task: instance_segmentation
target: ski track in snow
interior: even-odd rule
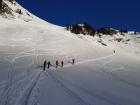
[[[12,60],[10,60],[7,58],[11,55],[9,55],[5,57],[4,56],[4,60],[8,61],[11,66],[12,69],[9,69],[8,74],[8,78],[7,83],[2,94],[4,95],[1,95],[6,97],[0,98],[2,99],[1,100],[0,102],[2,102],[3,98],[7,99],[5,101],[5,105],[6,105],[7,100],[8,102],[8,98],[10,91],[10,87],[12,87],[12,85],[17,84],[13,82],[16,82],[21,81],[25,78],[27,77],[20,78],[20,80],[16,81],[12,81],[12,77],[13,79],[12,75],[12,71],[13,73],[14,69],[23,68],[21,67],[13,67],[13,66],[17,59],[23,58],[29,56],[35,56],[37,61],[37,56],[40,55],[47,55],[45,54],[37,54],[35,53],[36,49],[37,48],[33,48],[29,50],[25,50],[20,52],[16,54]],[[84,63],[91,62],[104,59],[114,56],[114,54],[107,56],[94,59],[91,59],[83,61],[77,62],[76,65],[78,65]],[[26,68],[31,67],[33,64],[34,66],[34,59],[31,64],[27,65]],[[72,66],[68,64],[64,67],[69,67]],[[30,97],[31,91],[30,91],[28,95],[28,97]],[[77,98],[79,98],[79,100],[83,100],[81,99],[80,98],[80,97],[77,96]],[[25,104],[26,103],[25,105],[27,105],[27,100],[26,100]],[[7,95],[5,96],[5,93]],[[38,81],[37,79],[36,81]],[[25,69],[25,66],[24,67]]]
[[[98,61],[109,58],[115,56],[115,54],[110,55],[106,56],[93,59],[91,59],[83,61],[77,63],[78,65],[81,64],[85,63]]]
[[[25,93],[23,94],[27,94],[25,97],[22,93],[23,97],[21,97],[21,99],[22,101],[24,96],[25,98],[25,101],[23,105],[30,105],[29,101],[32,97],[32,94],[33,90],[36,86],[39,80],[40,76],[42,72],[42,70],[37,76],[31,86],[29,86],[29,89],[25,90]],[[37,104],[38,103],[33,103],[33,105]],[[35,101],[34,99],[33,101]],[[17,103],[17,105],[18,105],[18,104]]]
[[[69,88],[64,84],[62,84],[64,83],[60,81],[57,77],[53,76],[53,74],[48,71],[47,72],[45,75],[48,76],[49,75],[54,81],[55,82],[61,86],[67,94],[68,94],[79,103],[81,104],[79,105],[92,105],[90,104],[83,99],[77,94],[75,93]]]
[[[98,61],[105,59],[110,58],[116,55],[114,54],[112,54],[107,56],[95,58],[93,59],[89,59],[82,61],[77,62],[73,65],[80,65],[86,63]],[[65,64],[63,68],[67,68],[72,66],[72,64],[66,64],[66,66]],[[56,69],[55,65],[53,69],[52,67],[51,70],[56,70]],[[58,67],[57,69],[59,69]]]
[[[107,98],[100,95],[101,94],[94,93],[83,87],[79,85],[68,80],[63,79],[62,77],[58,76],[55,74],[55,77],[53,72],[53,75],[50,71],[46,72],[49,74],[54,81],[58,84],[71,96],[75,99],[82,105],[92,105],[86,101],[79,96],[79,95],[75,93],[69,88],[65,85],[65,81],[72,85],[76,88],[93,97],[106,102],[113,105],[117,105],[111,100],[107,99]],[[20,52],[17,54],[15,56],[11,61],[7,59],[8,56],[4,58],[5,60],[9,61],[9,63],[13,66],[13,63],[16,62],[17,59],[26,57],[27,56],[35,56],[37,57],[39,55],[47,55],[45,54],[36,54],[35,51],[36,49],[35,48],[30,50],[25,50],[21,52]],[[116,68],[111,71],[112,72],[108,71],[106,71],[105,72],[104,67],[114,61],[112,60],[102,65],[103,71],[104,72],[107,74],[112,76],[121,82],[126,83],[129,85],[137,87],[140,87],[140,85],[135,84],[131,83],[128,81],[122,79],[118,76],[113,73],[113,71],[116,71],[121,69],[123,68]],[[26,90],[25,91],[26,97],[25,101],[23,105],[28,105],[29,100],[33,97],[31,95],[33,91],[33,90],[35,87],[40,77],[41,73],[40,73],[37,79],[35,79],[32,85],[33,86],[28,86],[31,88]],[[76,63],[75,65],[79,65],[85,63],[98,61],[109,58],[114,56],[116,54],[114,54],[106,56],[93,59],[90,59],[82,61]],[[6,97],[7,97],[5,101],[5,104],[2,105],[6,105],[6,104],[8,100],[8,94],[10,90],[10,85],[12,85],[15,83],[10,83],[10,81],[11,81],[9,76],[8,77],[8,81],[3,93],[3,96],[7,91],[6,95],[7,93]],[[12,69],[9,69],[8,74],[9,75],[10,75],[14,69],[21,68],[23,67],[12,67]],[[32,63],[25,67],[27,67],[27,68],[32,66],[33,64],[34,66],[34,60]],[[65,68],[73,66],[70,64],[68,64],[63,67]],[[24,77],[19,80],[21,81],[25,78],[27,77]],[[56,69],[51,69],[54,70]],[[3,99],[2,97],[1,100]],[[16,80],[15,82],[17,82]],[[36,102],[35,104],[37,104]],[[16,105],[18,105],[17,103]],[[47,77],[47,74],[46,75]]]
[[[80,104],[86,105],[90,105],[89,103],[83,100],[80,96],[75,93],[70,89],[66,86],[64,86],[66,85],[62,83],[64,82],[60,82],[62,81],[52,75],[49,71],[48,73],[53,79],[54,80],[63,88],[64,88],[65,92],[66,90],[68,94],[76,98],[77,100],[78,101],[82,103]],[[35,51],[36,49],[35,48],[30,50],[25,50],[15,55],[15,57],[11,60],[13,61],[9,61],[13,66],[13,64],[17,59],[22,58],[26,56],[35,56],[37,57],[39,55],[43,55],[41,54],[36,54]],[[100,95],[93,93],[89,92],[88,89],[86,89],[80,86],[73,83],[70,84],[74,86],[77,88],[78,88],[84,92],[99,99],[111,104],[116,105],[112,102],[110,102],[112,101],[105,98],[100,96]],[[76,65],[79,65],[85,63],[91,62],[98,61],[109,58],[115,55],[113,54],[111,55],[110,55],[103,57],[93,59],[89,59],[84,61],[77,62]],[[23,105],[28,105],[28,100],[30,99],[32,91],[36,85],[38,80],[39,80],[39,78],[35,80],[37,81],[33,83],[35,84],[33,85],[28,93],[26,100],[25,98],[25,104]],[[68,67],[72,67],[70,66],[72,65],[68,64],[63,68]],[[5,88],[5,92],[8,88],[9,87],[10,87],[9,84],[7,85],[8,87]],[[32,63],[27,66],[28,67],[30,66],[33,65]],[[6,56],[4,59],[8,61],[8,60]],[[12,71],[14,70],[9,70],[9,75],[11,71]],[[42,54],[44,55],[46,55],[46,54]],[[31,53],[32,52],[34,53]],[[7,94],[8,96],[8,93]]]
[[[51,73],[51,75],[53,75],[53,77],[55,77],[55,79],[57,79],[57,81],[61,82],[61,84],[69,84],[75,87],[75,88],[77,88],[78,90],[80,90],[86,94],[88,94],[90,96],[94,98],[98,99],[112,105],[120,105],[120,104],[117,104],[111,100],[106,97],[104,97],[103,95],[96,93],[87,89],[88,89],[82,86],[78,85],[77,83],[72,82],[73,81],[67,80],[62,77],[59,75],[56,74],[56,73]],[[51,71],[48,71],[51,72]],[[58,79],[59,78],[59,79]],[[76,93],[75,93],[76,94]],[[80,96],[80,95],[79,95]]]
[[[9,66],[10,64],[12,69],[9,69],[8,73],[8,77],[5,87],[4,87],[0,102],[1,105],[7,105],[9,96],[11,94],[9,94],[11,90],[10,90],[13,85],[17,83],[12,83],[13,81],[12,80],[13,76],[12,78],[12,72],[15,70],[13,69],[21,68],[23,67],[16,67],[14,68],[13,65],[16,61],[17,59],[22,58],[28,56],[33,56],[33,55],[37,57],[38,56],[35,52],[36,48],[34,48],[30,50],[25,50],[16,54],[12,60],[7,59],[7,57],[11,56],[9,55],[3,58],[5,60],[9,62]],[[36,85],[36,84],[39,79],[39,78],[38,78],[30,90],[28,95],[26,96],[29,98],[31,94],[32,92],[32,91]],[[32,67],[30,66],[34,65],[34,61],[32,61],[32,63],[25,67],[24,65],[24,68]],[[29,99],[28,100],[26,99],[25,105],[28,105],[28,101]],[[17,81],[14,82],[16,82],[21,81],[25,78],[23,78]],[[39,76],[40,77],[40,73]],[[32,52],[34,53],[31,53]]]
[[[66,80],[61,77],[57,75],[54,76],[54,73],[50,73],[52,72],[48,70],[45,75],[47,76],[47,74],[49,74],[53,80],[57,83],[63,88],[64,88],[65,91],[70,95],[77,99],[81,104],[86,105],[91,105],[91,104],[87,102],[83,99],[77,94],[75,93],[69,88],[64,84],[66,83],[62,83],[65,81],[77,88],[87,94],[95,98],[97,98],[110,104],[115,105],[116,105],[113,101],[108,99],[105,97],[103,97],[103,96],[96,93],[94,93],[85,88],[74,83],[70,81]],[[75,64],[78,65],[85,63],[91,62],[98,61],[109,58],[115,55],[116,54],[111,54],[113,55],[110,55],[103,57],[92,59],[87,60],[78,62]],[[69,67],[70,67],[72,66],[68,64],[64,66],[64,68]],[[50,69],[53,70],[55,69]],[[118,103],[117,105],[119,105]]]
[[[101,68],[103,69],[101,70],[109,76],[111,76],[120,82],[121,82],[128,85],[133,87],[140,88],[140,84],[137,84],[133,83],[121,78],[121,76],[120,78],[118,74],[117,76],[114,72],[113,74],[114,71],[122,70],[126,67],[123,66],[119,68],[115,68],[111,71],[107,70],[109,71],[105,70],[105,66],[106,66],[114,61],[112,60],[108,62],[103,64]]]

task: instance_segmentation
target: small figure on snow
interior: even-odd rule
[[[56,62],[56,68],[58,68],[59,63],[57,59]]]
[[[64,61],[61,61],[61,67],[63,67],[64,63]]]
[[[45,71],[47,62],[45,59],[43,66],[43,70]]]
[[[75,59],[72,59],[72,64],[75,64]]]
[[[49,60],[48,62],[48,70],[50,68],[50,64],[51,64]]]
[[[115,49],[114,52],[115,54]]]

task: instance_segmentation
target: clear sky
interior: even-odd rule
[[[17,0],[18,4],[19,3],[28,10],[37,16],[49,22],[54,24],[63,26],[70,23],[76,23],[87,22],[97,29],[101,27],[111,27],[119,29],[126,29],[130,30],[139,31],[140,33],[140,0]]]

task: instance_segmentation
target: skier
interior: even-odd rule
[[[47,62],[45,59],[43,66],[43,70],[45,71]]]
[[[59,64],[58,60],[56,60],[56,68],[57,68]]]
[[[76,63],[75,62],[75,59],[72,59],[72,64]]]
[[[64,63],[65,62],[61,61],[61,67],[63,67]]]
[[[115,54],[115,49],[114,52]]]
[[[48,62],[48,70],[50,68],[50,64],[51,64],[49,60]]]

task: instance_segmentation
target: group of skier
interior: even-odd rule
[[[46,67],[46,65],[49,70],[51,65],[52,67],[52,65],[50,61],[47,62],[45,59],[43,66],[43,70],[45,71]],[[57,61],[56,59],[55,66],[57,68],[59,67],[57,66],[61,66],[63,69],[64,63],[64,61],[61,61],[59,65],[59,63],[58,59]],[[75,59],[72,59],[72,62],[69,62],[73,64],[75,63]],[[117,51],[113,50],[114,53],[117,53],[115,52]]]
[[[46,65],[49,70],[51,65],[52,67],[52,65],[50,61],[47,62],[45,59],[43,66],[43,70],[45,71],[46,69]],[[57,69],[59,65],[60,65],[63,69],[64,63],[64,61],[61,61],[60,64],[59,63],[58,59],[57,61],[56,59],[55,66]],[[72,59],[72,64],[76,63],[75,62],[75,59]]]

